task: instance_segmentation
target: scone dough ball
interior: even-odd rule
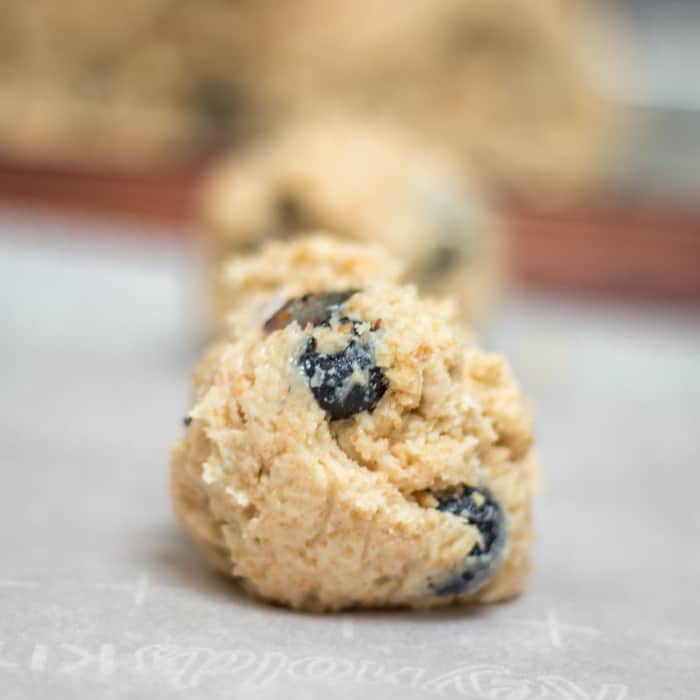
[[[387,606],[433,607],[457,601],[487,602],[507,598],[521,591],[527,574],[530,539],[530,505],[535,467],[530,416],[524,399],[504,359],[475,348],[452,318],[448,305],[418,298],[415,288],[376,283],[360,290],[339,288],[330,294],[310,291],[239,329],[235,339],[213,346],[195,372],[194,399],[184,437],[173,447],[171,469],[174,508],[185,531],[208,552],[215,566],[238,579],[249,593],[266,600],[308,610]]]
[[[447,154],[418,143],[408,133],[384,123],[378,124],[327,117],[293,124],[273,137],[226,161],[214,170],[203,191],[202,226],[213,277],[212,291],[217,317],[221,320],[220,275],[222,261],[237,253],[254,250],[270,238],[286,240],[312,229],[325,229],[345,238],[381,244],[404,265],[407,280],[414,282],[427,294],[456,296],[462,316],[469,319],[485,308],[499,286],[502,260],[501,236],[480,194],[466,181],[462,170]]]

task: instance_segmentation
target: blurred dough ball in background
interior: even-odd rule
[[[125,0],[116,8],[105,0],[0,0],[0,153],[19,161],[87,166],[132,171],[166,162],[186,161],[223,143],[239,131],[239,121],[252,105],[250,98],[241,96],[237,79],[240,64],[249,58],[257,29],[243,13],[247,2],[213,0],[185,3],[174,0]]]
[[[585,53],[591,35],[603,35],[600,3],[583,4],[569,0],[418,0],[400,5],[372,0],[305,0],[283,6],[264,2],[249,6],[267,29],[261,32],[263,69],[257,71],[257,110],[268,122],[295,109],[303,109],[314,100],[336,100],[373,114],[390,114],[422,130],[425,136],[454,148],[484,181],[504,192],[547,200],[573,194],[598,172],[611,137],[611,109],[596,87]],[[584,42],[580,34],[584,24],[588,33]]]
[[[244,143],[252,133],[265,133],[315,102],[331,102],[375,116],[384,115],[417,128],[427,137],[453,148],[480,177],[507,192],[547,198],[574,191],[596,172],[608,137],[609,113],[584,64],[580,49],[590,46],[579,37],[584,17],[599,15],[599,4],[560,0],[414,0],[406,4],[385,0],[204,0],[188,4],[173,0],[125,0],[116,12],[102,1],[4,0],[0,37],[0,151],[20,159],[69,161],[126,168],[205,153],[223,142]]]
[[[503,241],[498,227],[475,185],[465,177],[465,168],[446,152],[428,146],[408,132],[387,123],[371,123],[334,116],[315,117],[292,124],[216,166],[203,188],[201,212],[203,237],[210,265],[212,307],[220,325],[231,306],[222,272],[227,260],[239,253],[255,250],[270,239],[287,239],[312,230],[324,230],[346,239],[380,244],[402,263],[408,280],[416,283],[425,293],[437,296],[454,295],[464,320],[471,320],[488,306],[501,283],[503,260]]]

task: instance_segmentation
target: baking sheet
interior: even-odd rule
[[[627,308],[512,293],[484,330],[488,347],[507,351],[535,404],[545,481],[536,508],[538,536],[534,572],[526,594],[515,601],[483,609],[307,615],[255,603],[208,569],[174,524],[167,493],[167,445],[179,435],[188,397],[188,367],[197,353],[192,251],[164,237],[142,238],[115,225],[76,219],[59,219],[0,208],[0,412],[0,695],[1,699],[166,698],[423,698],[444,696],[506,700],[648,700],[697,698],[700,681],[700,438],[700,315],[690,310]]]

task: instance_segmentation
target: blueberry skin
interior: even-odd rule
[[[474,546],[464,561],[461,571],[452,574],[440,582],[431,582],[430,587],[432,595],[462,595],[470,593],[479,588],[492,578],[501,563],[507,542],[507,523],[502,507],[488,489],[481,487],[471,487],[465,485],[460,496],[435,494],[439,503],[436,509],[464,519],[479,530],[482,541]],[[474,498],[475,494],[477,499],[484,501],[478,504]]]
[[[359,342],[355,328],[358,322],[352,322],[352,333],[347,347],[340,352],[330,354],[317,352],[315,339],[311,337],[299,359],[299,365],[308,380],[310,388],[319,406],[324,410],[331,421],[349,418],[364,411],[372,412],[388,388],[388,383],[382,371],[375,363],[373,350],[370,346]],[[365,382],[358,383],[351,380],[355,370],[360,370],[366,378]]]
[[[335,310],[360,290],[354,289],[348,290],[306,294],[301,297],[289,299],[264,323],[264,330],[268,332],[282,329],[296,320],[303,329],[308,325],[317,326],[328,321]]]

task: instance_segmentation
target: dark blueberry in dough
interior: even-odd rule
[[[317,227],[301,198],[292,192],[283,191],[278,194],[275,203],[275,209],[278,232],[279,237],[284,237],[292,235],[299,232],[311,230]]]
[[[459,247],[443,243],[436,246],[430,255],[425,261],[421,271],[423,278],[428,279],[440,276],[444,276],[452,272],[460,264],[461,251]]]
[[[317,326],[329,320],[333,311],[344,303],[359,290],[351,289],[349,290],[306,294],[301,297],[289,299],[280,309],[268,319],[264,325],[264,329],[269,332],[281,329],[296,320],[302,328],[308,325]]]
[[[460,494],[435,494],[439,502],[438,510],[463,518],[471,525],[477,528],[481,536],[481,542],[477,543],[466,558],[460,571],[452,574],[442,581],[431,583],[431,592],[438,595],[460,595],[470,593],[486,583],[495,573],[501,562],[507,539],[506,521],[502,508],[488,489],[465,486]]]
[[[235,88],[226,82],[211,79],[197,82],[196,87],[189,96],[191,102],[202,116],[201,123],[202,132],[199,136],[204,139],[220,140],[223,131],[231,128],[237,116],[241,115],[247,106],[247,101],[240,88]]]
[[[384,394],[388,386],[384,373],[375,363],[374,352],[371,346],[361,341],[356,329],[360,323],[346,319],[341,319],[349,328],[349,343],[342,351],[335,353],[321,353],[317,351],[317,343],[313,337],[309,340],[299,360],[299,364],[308,381],[309,386],[317,402],[331,420],[345,419],[364,411],[372,411]]]

